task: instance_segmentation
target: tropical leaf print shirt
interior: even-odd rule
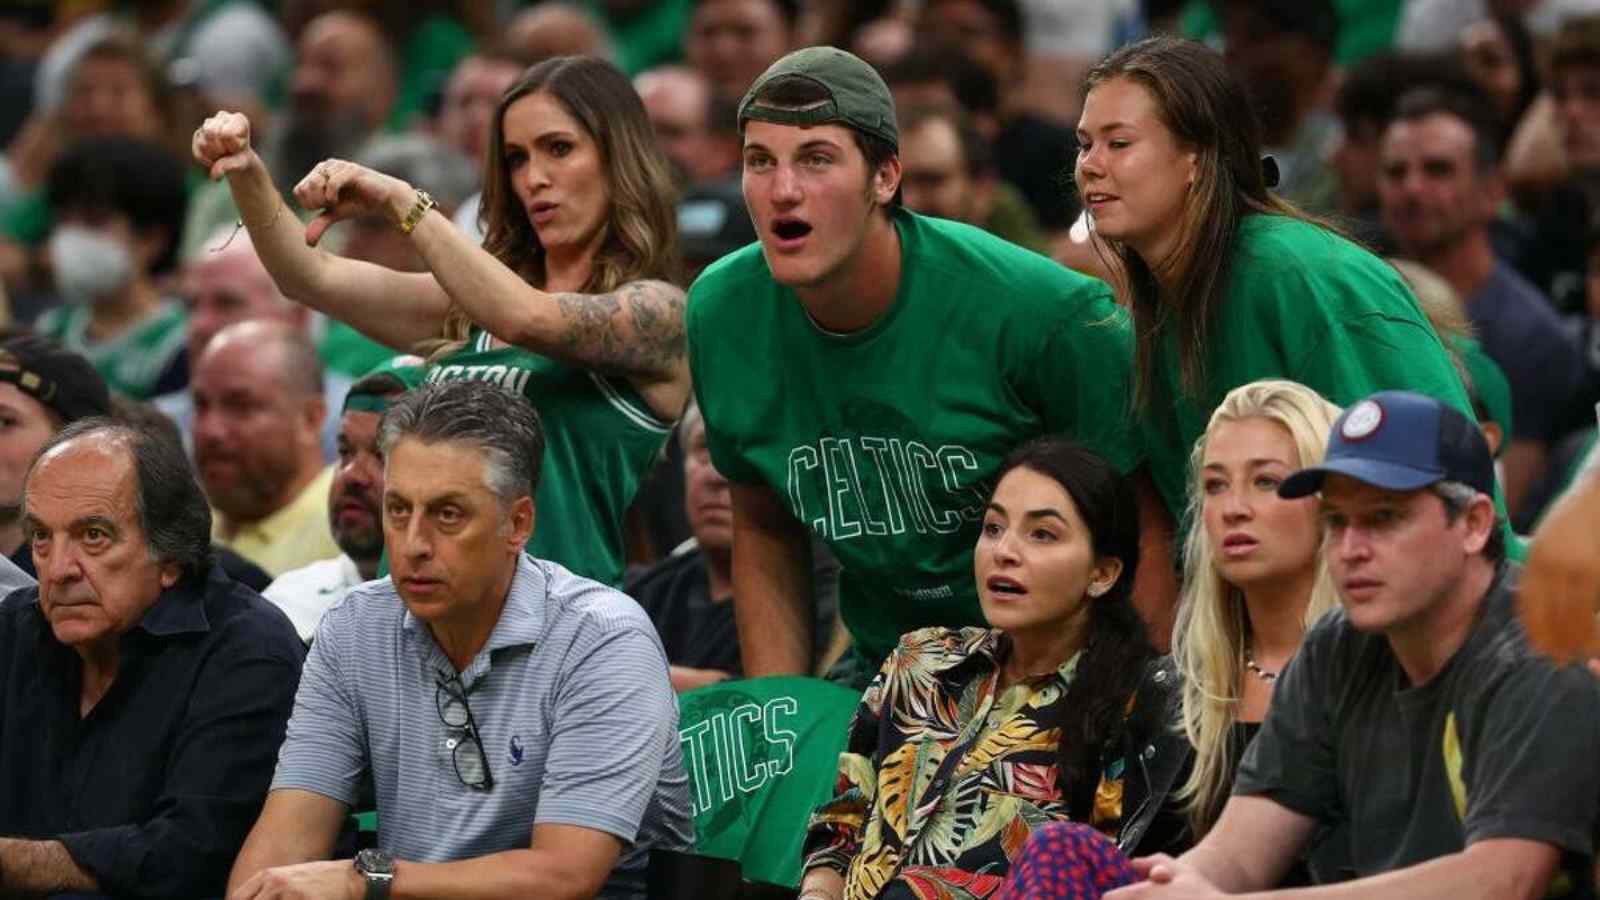
[[[1044,823],[1068,820],[1067,804],[1058,782],[1057,765],[1063,702],[1081,653],[1052,672],[996,690],[1009,639],[999,630],[928,628],[905,635],[864,694],[841,756],[835,796],[812,814],[805,845],[805,869],[826,865],[846,876],[845,900],[876,898],[893,882],[893,896],[923,898],[983,898],[998,890],[1013,858],[1033,829]],[[1090,824],[1114,837],[1122,815],[1122,765],[1119,757],[1101,774]]]

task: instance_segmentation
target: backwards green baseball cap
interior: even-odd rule
[[[413,390],[423,382],[427,364],[420,356],[401,354],[385,360],[352,384],[344,399],[343,412],[362,412],[383,413],[388,407],[392,396]]]
[[[749,119],[802,127],[836,123],[879,138],[898,150],[898,131],[893,98],[886,83],[870,65],[849,52],[828,46],[814,46],[792,52],[777,61],[755,80],[739,105],[738,122],[741,132]],[[759,98],[773,85],[788,81],[808,82],[825,94],[825,99],[799,108],[775,106]]]

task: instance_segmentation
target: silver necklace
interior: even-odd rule
[[[1266,670],[1253,660],[1253,649],[1248,642],[1244,649],[1245,664],[1248,670],[1262,681],[1272,683],[1276,681],[1279,673]]]

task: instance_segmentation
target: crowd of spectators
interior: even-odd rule
[[[1600,561],[1600,5],[1583,0],[158,0],[26,0],[0,10],[0,769],[0,894],[241,897],[650,896],[650,854],[694,850],[695,784],[676,729],[679,696],[764,676],[825,679],[860,693],[830,800],[798,820],[801,898],[1203,896],[1354,881],[1362,896],[1595,896],[1600,690],[1570,659],[1593,652]]]

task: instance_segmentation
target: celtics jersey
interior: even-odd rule
[[[469,379],[490,382],[525,397],[539,414],[545,437],[545,454],[535,501],[535,528],[526,550],[535,557],[555,561],[578,574],[611,585],[620,585],[624,567],[623,517],[640,484],[656,460],[672,425],[658,420],[628,382],[579,368],[516,347],[494,346],[489,334],[474,328],[468,346],[428,366],[427,382]]]
[[[1379,389],[1406,389],[1433,396],[1472,415],[1464,387],[1451,358],[1398,273],[1385,262],[1350,241],[1316,225],[1283,216],[1255,214],[1241,222],[1225,296],[1209,331],[1206,381],[1197,397],[1180,389],[1177,337],[1169,331],[1156,361],[1157,384],[1150,407],[1140,418],[1140,430],[1155,482],[1173,515],[1183,517],[1187,501],[1189,455],[1215,409],[1231,389],[1264,378],[1290,379],[1310,387],[1334,404],[1346,406]]]
[[[1127,472],[1140,462],[1128,420],[1132,333],[1106,286],[973,227],[896,210],[893,215],[902,251],[900,284],[891,308],[866,330],[841,336],[813,323],[793,290],[775,283],[757,244],[715,262],[691,287],[687,315],[691,367],[714,465],[734,482],[767,485],[784,500],[791,514],[830,546],[841,565],[839,608],[861,652],[877,664],[903,633],[922,627],[983,624],[975,587],[973,553],[987,496],[1000,463],[1011,450],[1032,437],[1057,433],[1078,439]]]
[[[183,388],[187,382],[186,340],[187,315],[182,305],[174,300],[163,300],[155,310],[121,334],[108,340],[92,341],[86,336],[91,314],[86,306],[73,304],[56,307],[41,314],[35,324],[36,332],[87,358],[114,392],[136,400],[146,400],[159,394]]]

